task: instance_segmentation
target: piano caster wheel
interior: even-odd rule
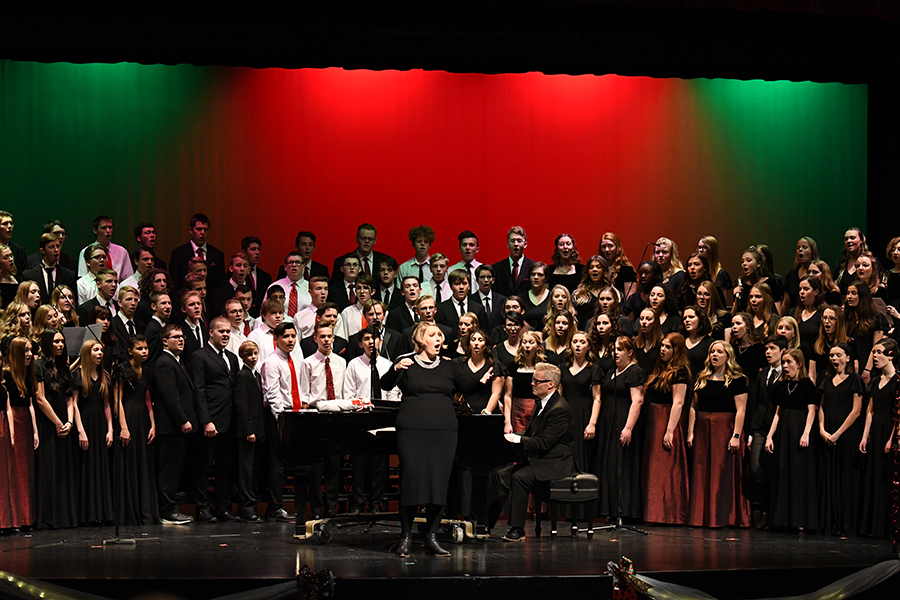
[[[327,524],[322,524],[319,528],[317,533],[317,537],[318,541],[324,545],[329,545],[333,538],[334,532],[332,527]]]
[[[459,525],[453,524],[450,531],[452,539],[455,544],[462,544],[464,540],[465,534],[463,528]]]

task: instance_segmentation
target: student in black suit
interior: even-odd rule
[[[193,519],[179,512],[175,497],[183,472],[190,436],[196,428],[197,421],[194,406],[194,387],[188,372],[180,361],[184,345],[184,335],[179,325],[167,325],[162,332],[163,353],[153,370],[152,393],[154,403],[157,432],[156,440],[158,464],[157,487],[162,524],[187,524]]]
[[[202,299],[199,292],[189,290],[181,298],[181,311],[184,316],[183,330],[185,335],[182,359],[189,369],[193,353],[205,346],[209,338],[209,331],[202,321]]]
[[[239,348],[239,357],[244,364],[234,379],[234,397],[236,410],[235,419],[235,435],[237,439],[237,487],[239,495],[239,506],[237,516],[244,522],[259,522],[263,520],[257,512],[257,499],[254,489],[254,476],[256,460],[256,450],[265,440],[264,397],[261,376],[255,369],[259,356],[259,348],[255,342],[245,340]]]
[[[503,326],[504,320],[504,303],[507,297],[497,293],[492,288],[495,282],[495,273],[492,265],[483,264],[475,269],[476,281],[474,286],[476,291],[470,297],[472,301],[479,304],[484,308],[488,318],[488,323],[482,324],[481,328],[491,333],[495,328]]]
[[[419,297],[416,303],[416,308],[420,323],[433,323],[440,329],[444,336],[445,346],[453,339],[453,330],[448,326],[435,322],[435,316],[437,311],[433,297],[429,295],[424,295]],[[403,342],[405,346],[404,353],[413,352],[416,348],[413,336],[415,325],[403,330],[402,334]]]
[[[236,290],[239,286],[244,285],[250,268],[249,257],[245,252],[241,251],[233,255],[230,260],[230,278],[221,286],[215,290],[210,290],[210,297],[207,304],[210,315],[218,316],[222,315],[222,309],[226,301],[233,298]]]
[[[527,238],[524,228],[517,226],[513,226],[508,230],[507,243],[509,254],[508,258],[493,264],[496,280],[493,288],[500,294],[506,296],[514,295],[523,296],[530,288],[528,274],[533,261],[524,256],[524,251],[527,245]]]
[[[139,334],[143,335],[145,331],[145,327],[134,320],[135,311],[139,300],[138,291],[134,288],[130,286],[124,286],[118,290],[118,305],[119,309],[117,314],[112,320],[111,326],[113,332],[124,348],[128,348],[128,341],[133,337]]]
[[[574,439],[573,433],[574,411],[557,390],[560,377],[560,368],[548,363],[537,363],[532,380],[532,390],[536,400],[532,418],[523,435],[506,434],[507,440],[513,443],[522,443],[525,448],[526,460],[494,471],[490,480],[488,501],[489,511],[489,530],[496,522],[507,495],[511,493],[510,502],[509,531],[502,539],[509,541],[519,541],[523,539],[528,500],[532,490],[540,487],[544,488],[553,480],[574,475],[577,471],[572,450]]]
[[[316,311],[316,316],[315,323],[326,322],[333,328],[338,320],[338,308],[336,304],[328,302],[319,307]],[[299,344],[301,352],[304,358],[310,356],[316,352],[318,345],[313,334],[301,340]],[[340,356],[345,357],[348,351],[348,341],[341,337],[334,335],[332,349],[332,353]],[[295,328],[299,335],[299,328],[295,322]],[[315,325],[312,330],[315,331]]]
[[[175,286],[180,286],[188,270],[188,263],[191,258],[197,256],[203,258],[207,265],[207,289],[216,289],[225,281],[225,257],[222,251],[208,244],[206,239],[210,224],[209,218],[204,213],[197,213],[191,217],[189,228],[191,239],[185,244],[176,248],[171,255],[169,263],[169,274]]]
[[[96,283],[98,290],[97,296],[78,306],[77,313],[80,323],[89,323],[88,319],[92,311],[95,307],[100,306],[108,308],[114,317],[118,311],[115,300],[115,295],[118,285],[118,277],[115,271],[111,269],[101,269],[97,275]]]
[[[138,245],[138,250],[148,250],[154,257],[153,268],[164,270],[167,268],[167,262],[156,256],[155,250],[156,238],[156,233],[155,226],[149,222],[139,222],[134,229],[134,235]],[[133,266],[137,271],[137,265],[132,259]]]
[[[350,255],[345,257],[341,265],[340,272],[342,273],[341,277],[337,279],[333,279],[329,287],[329,293],[328,300],[338,305],[341,311],[350,306],[356,303],[355,283],[357,278],[361,273],[359,260],[355,255]]]
[[[345,258],[352,255],[360,261],[360,272],[374,276],[381,263],[388,255],[372,250],[376,242],[377,231],[374,225],[367,223],[363,223],[358,227],[356,236],[357,248],[336,258],[333,265],[331,277],[332,282],[339,282],[343,276],[341,269]]]
[[[397,280],[398,272],[398,268],[397,261],[391,257],[386,257],[380,262],[378,273],[376,279],[377,283],[373,298],[383,302],[387,307],[388,312],[403,305],[403,298],[400,292]]]
[[[0,247],[9,247],[13,254],[17,273],[23,273],[27,268],[27,255],[25,249],[21,246],[11,241],[14,226],[13,215],[6,210],[0,210]]]
[[[416,303],[421,293],[420,281],[414,276],[408,276],[403,278],[400,292],[404,303],[398,307],[390,309],[386,324],[388,328],[401,332],[408,328],[411,328],[418,320],[418,314],[416,311]]]
[[[255,318],[259,316],[259,310],[264,299],[266,291],[273,282],[273,278],[270,274],[259,267],[259,263],[261,255],[262,241],[256,236],[247,236],[241,240],[242,251],[247,254],[249,262],[249,270],[245,283],[250,287],[253,292],[253,301],[249,310],[249,314]]]
[[[383,302],[376,300],[370,300],[364,304],[365,317],[368,323],[378,333],[375,344],[380,356],[393,362],[403,353],[405,348],[401,333],[385,327],[385,306]],[[345,360],[349,361],[363,354],[363,349],[360,344],[362,338],[363,330],[350,337],[347,342],[348,351]]]
[[[24,281],[30,280],[35,281],[40,289],[42,304],[47,304],[51,302],[52,293],[56,286],[64,285],[74,290],[77,286],[77,276],[75,272],[63,267],[59,263],[59,257],[61,245],[57,236],[52,233],[44,233],[40,239],[40,253],[42,257],[40,263],[24,271],[20,279]]]
[[[194,384],[198,431],[194,434],[193,462],[193,493],[197,508],[196,519],[200,523],[238,521],[239,517],[233,514],[230,493],[233,481],[234,457],[236,446],[233,423],[235,407],[234,403],[233,380],[239,369],[238,357],[226,349],[231,333],[231,324],[225,317],[217,317],[210,322],[208,342],[191,356],[190,370]],[[214,507],[210,510],[208,494],[208,484],[215,460],[215,482]]]
[[[302,273],[302,278],[308,281],[313,277],[320,276],[329,277],[329,272],[327,266],[312,260],[312,256],[315,250],[316,240],[315,234],[309,231],[299,231],[295,239],[295,249],[299,254],[302,260],[300,268]],[[286,277],[286,272],[283,265],[279,268],[278,279]]]
[[[62,251],[62,247],[66,237],[66,229],[62,222],[58,220],[51,220],[44,223],[42,229],[42,234],[51,233],[55,235],[59,240],[60,249],[57,264],[62,267],[68,269],[77,275],[77,266],[70,256]],[[27,268],[39,266],[44,258],[42,253],[39,251],[27,256]]]
[[[459,269],[451,272],[448,277],[452,293],[452,297],[438,305],[435,319],[439,324],[443,324],[451,328],[453,335],[449,340],[455,340],[460,337],[458,323],[460,317],[468,312],[475,314],[481,324],[487,323],[488,319],[483,306],[479,303],[472,300],[469,295],[470,285],[468,273],[464,270]]]
[[[147,339],[148,347],[148,356],[146,362],[147,366],[152,369],[163,351],[162,332],[168,323],[171,316],[172,304],[169,294],[165,292],[158,292],[151,295],[150,300],[153,312],[152,316],[145,327],[144,334]]]

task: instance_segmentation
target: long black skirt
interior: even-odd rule
[[[400,506],[407,506],[429,504],[446,505],[450,478],[457,445],[457,431],[404,429],[397,428],[397,441],[400,464]]]

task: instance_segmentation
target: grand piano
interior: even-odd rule
[[[285,412],[280,415],[278,423],[279,434],[288,464],[296,464],[310,459],[349,454],[388,455],[397,453],[395,423],[398,409],[377,407],[372,411],[353,413],[329,412]],[[472,470],[476,480],[486,481],[486,476],[492,469],[525,458],[523,445],[510,443],[503,438],[504,419],[501,414],[489,415],[458,415],[458,441],[455,464]],[[373,515],[348,516],[305,523],[301,514],[305,514],[305,508],[299,508],[294,537],[301,539],[316,536],[322,543],[329,543],[333,532],[328,523],[366,522],[373,519]],[[476,500],[484,500],[483,485],[477,485]],[[379,521],[392,518],[391,514],[378,515]],[[458,531],[454,528],[454,538],[460,542]],[[483,517],[484,511],[482,506],[479,515]],[[472,532],[470,523],[467,532]]]

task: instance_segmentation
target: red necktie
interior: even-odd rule
[[[288,361],[291,373],[291,385],[292,407],[292,411],[298,411],[303,408],[301,402],[298,381],[293,361],[290,355],[288,355]]]
[[[198,247],[197,250],[197,257],[198,257],[205,260],[204,252],[202,247]]]
[[[513,293],[515,293],[515,290],[517,281],[519,274],[519,268],[518,261],[515,261],[514,264],[512,275],[513,289]]]
[[[298,305],[298,296],[296,288],[297,283],[293,283],[291,288],[290,299],[289,297],[288,316],[293,317],[297,313]]]
[[[248,279],[251,290],[255,292],[256,290],[256,286],[255,277],[253,273],[253,271],[251,271],[249,276]]]
[[[244,331],[243,335],[246,337],[249,336],[250,330],[250,328],[249,321],[244,321]]]
[[[336,399],[333,375],[330,365],[330,358],[325,356],[326,391],[327,400],[332,400]]]
[[[273,349],[277,349],[277,339],[274,334],[274,330],[270,329],[268,333],[273,336],[272,339],[273,345]]]
[[[355,285],[356,284],[352,284],[348,286],[348,295],[350,304],[352,305],[356,304],[357,299],[356,298],[355,289],[354,291]]]
[[[107,251],[106,266],[106,268],[111,269],[113,268],[111,257],[111,255],[109,251]]]
[[[304,270],[304,279],[308,281],[309,281],[310,277],[310,269],[308,265],[307,265]]]
[[[363,262],[364,270],[365,274],[371,276],[371,272],[368,259],[364,259]]]

